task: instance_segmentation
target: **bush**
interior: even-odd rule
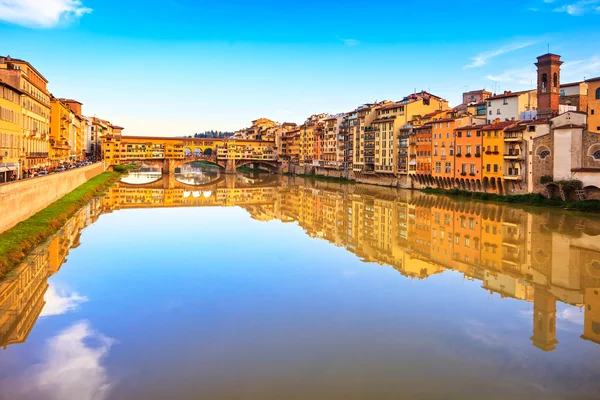
[[[547,184],[553,182],[553,176],[547,175],[543,175],[545,176],[541,176],[540,181],[541,184]]]

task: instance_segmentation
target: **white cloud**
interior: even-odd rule
[[[563,5],[554,9],[555,12],[566,13],[573,16],[580,16],[592,11],[598,12],[600,9],[597,5],[600,3],[600,0],[581,0],[574,3],[568,4]]]
[[[536,43],[535,41],[528,41],[524,42],[515,43],[503,46],[497,49],[481,53],[469,59],[472,61],[470,64],[464,66],[463,69],[467,69],[480,67],[486,65],[490,59],[498,56],[530,46]]]
[[[579,310],[571,308],[566,308],[561,311],[557,311],[556,315],[556,319],[560,321],[566,321],[575,324],[580,325],[584,325],[584,314]]]
[[[62,331],[56,336],[48,340],[41,363],[34,366],[22,379],[19,386],[21,391],[28,398],[35,398],[53,400],[70,399],[74,396],[80,400],[101,400],[106,398],[113,385],[102,362],[114,344],[114,340],[92,330],[88,321],[79,321]]]
[[[561,68],[561,82],[565,83],[584,80],[584,78],[588,78],[600,76],[600,56],[592,56],[590,58],[565,62]],[[510,83],[524,85],[531,87],[535,86],[537,78],[537,73],[533,64],[530,68],[510,69],[504,71],[498,74],[490,74],[486,76],[487,79],[496,82]]]
[[[85,14],[92,12],[92,9],[85,7],[81,0],[0,0],[0,20],[7,22],[29,27],[40,28],[50,28],[56,26],[62,22],[65,22],[80,18]]]
[[[600,56],[596,55],[586,59],[570,61],[564,63],[561,68],[561,82],[566,83],[566,82],[583,80],[585,78],[592,78],[600,75]]]
[[[68,312],[77,310],[81,303],[87,302],[88,298],[80,295],[76,292],[68,293],[64,290],[58,290],[53,286],[51,285],[45,294],[44,298],[46,303],[40,315],[42,317],[66,314]]]
[[[356,46],[360,44],[360,42],[354,39],[342,39],[342,41],[346,46],[350,46],[351,47]]]
[[[501,74],[495,75],[487,75],[486,78],[492,81],[497,82],[506,82],[517,83],[523,85],[530,85],[535,84],[536,80],[536,72],[534,68],[523,68],[521,69],[511,69],[503,71]]]

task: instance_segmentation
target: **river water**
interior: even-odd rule
[[[165,177],[149,172],[130,175],[81,210],[54,238],[39,246],[0,288],[0,399],[141,399],[600,399],[600,219],[590,216],[543,209],[528,209],[487,203],[461,202],[446,198],[370,186],[336,184],[270,175],[225,177],[210,173],[193,177],[194,171],[183,171],[180,177]]]

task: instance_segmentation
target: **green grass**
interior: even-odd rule
[[[256,172],[261,173],[269,173],[271,172],[267,169],[256,168],[252,168],[248,165],[244,165],[242,166],[237,168],[238,173],[239,172],[256,173]]]
[[[564,201],[559,198],[554,198],[548,199],[539,194],[507,195],[500,195],[491,193],[473,192],[465,190],[452,189],[425,188],[420,191],[431,194],[447,195],[452,196],[478,200],[491,201],[506,203],[520,204],[534,206],[548,207],[585,212],[600,213],[600,200],[571,201]]]
[[[356,181],[354,180],[349,179],[340,177],[333,177],[320,175],[304,174],[295,174],[292,176],[297,176],[303,178],[311,179],[319,181],[331,182],[338,183],[356,183]]]
[[[15,226],[0,235],[0,276],[3,277],[22,261],[33,248],[59,230],[79,209],[85,205],[95,196],[103,191],[117,180],[119,175],[113,172],[104,172],[85,183],[26,220],[19,223]]]
[[[125,164],[121,165],[114,165],[113,168],[114,171],[120,173],[124,173],[128,172],[132,170],[136,170],[140,168],[140,165],[132,164]]]

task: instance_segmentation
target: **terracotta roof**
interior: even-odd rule
[[[0,58],[4,58],[6,63],[7,62],[24,63],[26,64],[35,72],[48,84],[48,80],[32,65],[27,61],[10,57],[9,56],[3,57],[5,56],[0,56]]]
[[[510,126],[517,123],[516,121],[506,121],[504,122],[499,122],[495,124],[492,124],[481,126],[480,130],[502,130],[509,126]]]
[[[468,125],[470,126],[465,126],[456,128],[453,130],[471,130],[475,129],[476,130],[480,130],[483,125]]]
[[[399,103],[398,103],[394,103],[380,108],[377,110],[385,110],[398,108],[404,105]]]
[[[425,118],[432,117],[441,113],[447,112],[446,111],[438,110],[439,111],[435,111],[424,115],[423,118]]]
[[[73,103],[77,103],[81,105],[83,105],[84,104],[76,100],[64,98],[60,98],[58,99],[62,102]]]
[[[578,128],[585,129],[586,126],[585,125],[575,124],[565,124],[563,125],[562,125],[554,127],[555,130],[560,129],[565,129]]]
[[[585,82],[593,82],[600,81],[600,76],[598,77],[587,79],[586,78]]]
[[[560,85],[561,89],[563,87],[568,87],[580,85],[582,83],[584,83],[584,81],[578,81],[580,82],[565,83]]]
[[[514,97],[531,92],[533,89],[532,90],[528,90],[516,92],[505,92],[505,93],[489,97],[489,98],[485,100],[493,100],[507,98]]]
[[[520,132],[525,130],[526,129],[526,125],[520,124],[520,123],[512,127],[504,128],[505,132]]]

